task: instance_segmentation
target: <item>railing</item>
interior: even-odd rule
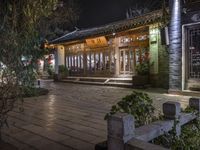
[[[176,102],[167,102],[163,104],[163,112],[165,120],[159,121],[154,122],[148,125],[145,125],[138,128],[135,128],[134,121],[135,121],[133,116],[123,113],[119,113],[112,116],[108,119],[108,130],[107,149],[110,150],[165,150],[167,149],[160,146],[149,143],[148,142],[171,130],[174,126],[175,121],[176,121],[176,126],[175,130],[178,137],[181,133],[181,126],[197,118],[199,114],[189,113],[181,113],[181,110],[180,103]],[[200,110],[200,99],[196,98],[191,98],[189,101],[189,106],[195,109],[199,112]],[[178,122],[175,120],[180,120]]]

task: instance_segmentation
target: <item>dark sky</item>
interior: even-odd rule
[[[115,21],[121,20],[126,18],[126,10],[130,5],[130,0],[79,0],[81,11],[80,19],[78,23],[78,27],[80,28],[84,28],[97,26]]]
[[[131,7],[137,5],[142,7],[142,8],[146,7],[150,10],[161,8],[163,0],[78,0],[80,6],[81,12],[80,19],[78,23],[78,27],[81,28],[85,28],[97,26],[116,21],[121,20],[126,18],[126,10]],[[165,0],[167,1],[169,0]]]

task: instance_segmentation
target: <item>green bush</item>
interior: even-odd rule
[[[150,123],[153,120],[154,108],[152,104],[153,102],[152,100],[146,93],[133,91],[133,93],[125,97],[115,105],[113,105],[110,111],[110,113],[106,114],[105,118],[106,120],[109,116],[114,114],[118,112],[122,112],[130,114],[134,116],[136,121],[135,123],[136,127],[139,126]]]
[[[68,69],[63,65],[59,65],[59,74],[64,77],[64,76],[68,76]]]
[[[53,67],[52,66],[48,66],[47,73],[48,71],[49,76],[51,76],[51,77],[55,74],[54,71]]]
[[[168,148],[174,150],[199,150],[200,148],[200,120],[197,119],[181,127],[181,135],[178,137],[176,134],[176,126],[179,121],[175,121],[173,129],[169,132],[153,140],[153,143],[158,145],[162,145],[163,147]],[[195,109],[188,107],[182,112],[189,113],[195,113],[196,115],[197,111]]]
[[[136,65],[136,70],[139,76],[140,75],[148,75],[149,73],[149,66],[148,62],[143,62],[140,64]]]

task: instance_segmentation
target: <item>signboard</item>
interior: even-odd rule
[[[147,33],[139,33],[141,34],[136,34],[125,36],[123,36],[119,37],[119,47],[130,46],[136,46],[134,47],[145,46],[143,47],[147,46],[148,48],[148,42],[149,44],[148,38],[149,38]]]
[[[93,48],[97,47],[101,47],[108,46],[108,44],[107,39],[103,36],[100,37],[88,39],[86,39],[86,43],[89,47]]]

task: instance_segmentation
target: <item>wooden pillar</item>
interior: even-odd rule
[[[87,53],[86,49],[84,49],[83,58],[83,62],[84,76],[88,75],[87,74]]]
[[[60,65],[65,65],[65,50],[64,46],[58,46],[56,51],[55,54],[55,72],[58,76],[59,69],[58,71]]]
[[[114,44],[116,45],[114,45],[115,51],[115,55],[114,60],[115,58],[114,62],[115,60],[115,76],[119,76],[120,69],[120,65],[119,61],[120,57],[119,46],[119,38],[115,38],[114,40],[115,40]]]
[[[182,90],[182,37],[181,18],[181,0],[169,0],[170,8],[170,12],[171,20],[170,18],[169,37],[170,42],[169,49],[169,92],[177,92]]]

